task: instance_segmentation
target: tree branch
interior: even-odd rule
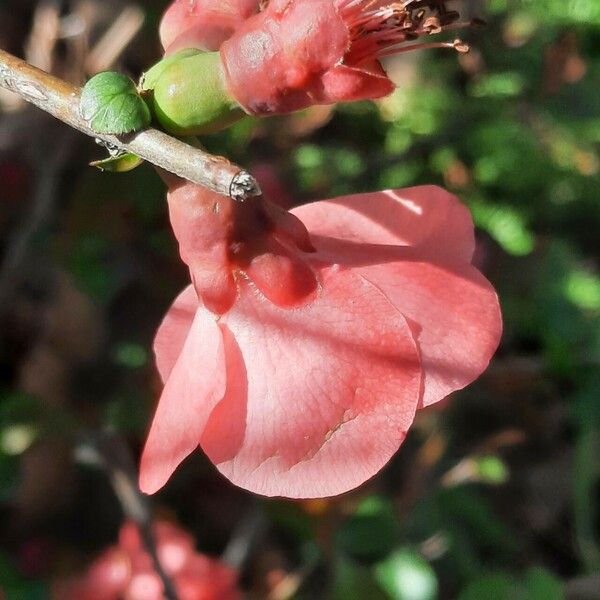
[[[257,183],[249,173],[222,157],[217,157],[189,145],[160,131],[150,128],[140,132],[124,136],[117,136],[98,134],[92,130],[79,114],[80,89],[66,82],[38,69],[0,49],[0,87],[4,87],[74,128],[113,147],[132,153],[165,170],[224,195],[240,201],[260,194],[260,189]]]
[[[53,153],[36,162],[38,166],[36,172],[35,190],[22,225],[9,240],[3,259],[0,263],[0,316],[8,308],[8,304],[24,272],[23,267],[30,257],[32,243],[41,230],[47,225],[55,209],[59,193],[59,185],[61,176],[69,160],[73,147],[74,132],[66,129],[54,138]],[[35,149],[41,154],[42,150],[39,146]]]
[[[173,582],[165,572],[159,560],[155,538],[152,529],[152,517],[148,499],[140,493],[137,483],[136,469],[128,447],[119,436],[105,432],[99,433],[82,432],[76,451],[76,458],[81,462],[103,468],[109,477],[113,489],[126,518],[136,523],[139,529],[143,545],[152,559],[154,569],[162,581],[164,589],[164,597],[168,600],[180,600]]]

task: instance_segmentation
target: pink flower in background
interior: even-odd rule
[[[169,54],[185,48],[198,48],[206,50],[217,50],[223,41],[229,37],[241,24],[247,18],[258,11],[260,0],[176,0],[168,9],[162,19],[159,32],[162,45]]]
[[[395,87],[378,60],[413,49],[435,46],[452,47],[460,51],[467,51],[467,46],[458,40],[452,43],[405,45],[416,38],[467,25],[457,22],[458,12],[446,10],[445,2],[405,0],[397,2],[375,0],[270,0],[264,11],[247,19],[220,48],[223,70],[229,92],[248,114],[265,115],[292,112],[312,105],[380,98],[391,93]]]
[[[118,545],[108,549],[99,556],[82,577],[56,585],[53,596],[57,600],[164,600],[163,585],[153,566],[152,560],[143,547],[137,526],[127,522],[121,529]],[[219,562],[195,551],[193,537],[174,525],[164,522],[157,522],[154,526],[158,558],[166,574],[172,579],[180,600],[239,600],[241,596],[237,586],[237,576],[234,570]]]
[[[161,489],[181,461],[199,445],[219,470],[237,485],[266,496],[315,497],[337,495],[358,486],[378,472],[402,444],[417,409],[432,404],[470,383],[485,369],[498,344],[501,333],[501,319],[496,294],[487,280],[470,264],[474,248],[473,224],[466,208],[444,190],[430,186],[344,197],[305,205],[288,214],[259,199],[240,204],[193,185],[171,182],[169,201],[171,221],[194,283],[177,298],[156,334],[155,349],[158,368],[165,385],[142,457],[140,487],[149,494]]]

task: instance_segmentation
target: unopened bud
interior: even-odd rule
[[[227,92],[224,80],[219,54],[214,52],[206,53],[190,50],[185,50],[166,58],[151,69],[142,80],[142,88],[150,94],[149,102],[156,118],[164,129],[172,134],[185,136],[209,134],[227,127],[242,118],[245,114],[238,104]]]

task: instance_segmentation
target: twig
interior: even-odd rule
[[[566,582],[565,587],[565,597],[569,600],[594,600],[598,598],[598,591],[600,588],[600,574],[591,573],[591,574],[581,576]]]
[[[164,571],[158,557],[156,545],[152,528],[152,518],[148,500],[140,492],[137,485],[135,466],[129,450],[120,437],[106,433],[104,434],[86,434],[77,448],[77,457],[80,462],[94,465],[103,468],[109,476],[113,489],[119,501],[125,517],[135,522],[138,526],[144,547],[152,559],[154,568],[163,583],[164,595],[167,600],[180,600],[171,579]]]
[[[155,129],[147,129],[141,132],[126,136],[100,135],[93,131],[79,113],[80,89],[40,70],[0,49],[0,87],[6,88],[74,128],[112,147],[132,153],[165,170],[224,195],[240,201],[260,194],[260,188],[250,173],[231,163],[223,157],[216,157]]]
[[[8,245],[3,259],[0,265],[0,314],[4,311],[7,303],[15,289],[15,285],[29,256],[32,242],[38,234],[47,224],[51,217],[57,201],[60,178],[71,154],[74,134],[67,130],[61,135],[57,137],[52,153],[40,160],[32,202],[21,228],[17,230]]]
[[[60,9],[57,0],[45,0],[37,6],[34,14],[32,27],[26,47],[26,57],[29,63],[36,67],[51,72],[55,46],[58,38],[60,26]]]
[[[138,6],[132,5],[127,5],[91,51],[85,61],[85,68],[88,73],[93,74],[110,68],[116,61],[119,56],[141,29],[144,22],[144,12]]]
[[[234,531],[232,536],[222,555],[222,560],[239,571],[243,568],[253,548],[256,544],[264,535],[268,527],[268,523],[264,512],[259,504],[255,504],[243,518]]]

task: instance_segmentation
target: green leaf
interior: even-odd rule
[[[525,594],[527,600],[564,600],[565,596],[563,583],[553,574],[541,567],[532,567],[526,573],[524,578]]]
[[[0,390],[0,428],[16,424],[25,424],[34,423],[42,416],[44,407],[38,398],[19,392],[15,392]]]
[[[0,481],[2,481],[2,485],[0,487],[0,503],[8,503],[12,501],[14,493],[18,486],[20,478],[19,475],[19,462],[18,457],[8,456],[1,452],[0,453]],[[2,573],[2,563],[0,557],[0,577]]]
[[[149,415],[145,411],[138,408],[143,405],[143,394],[133,393],[129,391],[126,393],[118,394],[111,398],[104,408],[102,423],[110,429],[126,435],[131,435],[136,436],[144,434]]]
[[[554,575],[541,567],[533,567],[527,571],[523,578],[518,578],[509,573],[499,572],[486,574],[469,583],[459,596],[459,600],[564,600],[565,596],[562,582]]]
[[[49,592],[44,582],[25,579],[18,571],[10,558],[4,554],[0,554],[0,595],[3,592],[2,598],[28,600],[46,600],[49,596]]]
[[[355,513],[343,525],[337,533],[336,539],[337,545],[343,554],[360,561],[371,562],[380,559],[389,553],[396,546],[399,535],[399,526],[391,501],[380,497],[372,497],[366,499],[358,508]]]
[[[102,72],[90,79],[83,89],[80,102],[80,114],[95,132],[100,133],[118,135],[143,129],[149,125],[151,120],[150,110],[138,92],[134,83],[131,79],[117,72]]]
[[[436,575],[429,563],[413,550],[407,548],[395,552],[375,567],[375,578],[393,600],[435,600],[438,596],[438,584]]]
[[[491,485],[500,485],[504,483],[508,480],[509,476],[508,468],[501,458],[489,455],[491,456],[482,456],[476,461],[476,465],[479,479],[484,482]]]
[[[490,573],[479,578],[469,583],[465,590],[463,590],[459,596],[459,600],[516,600],[519,596],[519,584],[513,576],[505,573]]]
[[[333,597],[334,600],[356,600],[360,599],[379,600],[387,600],[387,596],[377,584],[370,569],[344,557],[339,556],[335,562],[335,583]]]
[[[310,517],[299,505],[283,501],[285,502],[276,502],[270,503],[265,507],[271,521],[283,530],[287,534],[303,542],[309,542],[313,539],[314,531],[314,527]]]
[[[113,351],[113,358],[114,362],[124,367],[131,369],[139,369],[146,365],[148,360],[148,355],[146,349],[142,345],[131,342],[131,343],[124,342],[116,346]]]
[[[600,516],[600,510],[594,499],[597,493],[600,477],[600,466],[597,460],[592,459],[600,453],[600,434],[595,426],[587,426],[580,432],[575,454],[573,474],[574,480],[574,509],[576,533],[578,544],[584,564],[591,573],[597,572],[600,567],[600,542],[595,528]],[[594,402],[597,403],[597,396],[594,396]]]
[[[104,171],[122,173],[131,171],[141,165],[145,161],[136,155],[131,153],[125,153],[113,156],[100,160],[91,162],[90,165]]]

